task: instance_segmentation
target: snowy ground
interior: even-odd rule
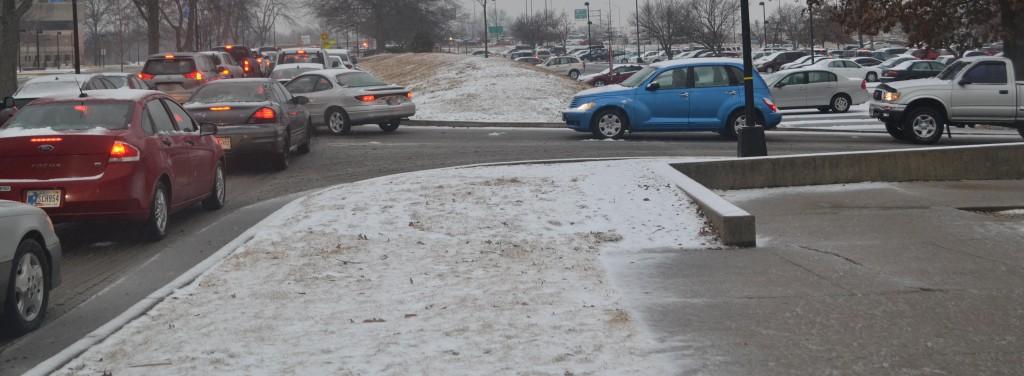
[[[408,86],[414,89],[414,101],[417,105],[416,120],[471,121],[512,123],[547,122],[556,123],[561,121],[560,111],[565,109],[574,94],[587,88],[573,80],[501,57],[484,58],[464,55],[442,54],[402,54],[380,56],[361,60],[360,66],[389,82]]]
[[[717,246],[718,242],[702,234],[704,224],[692,202],[652,171],[653,159],[542,165],[478,167],[417,172],[334,187],[295,201],[262,223],[262,231],[220,264],[63,368],[58,375],[171,375],[194,374],[295,375],[666,375],[683,366],[684,359],[670,358],[667,344],[656,343],[624,305],[622,297],[610,284],[599,254],[610,252],[633,252],[647,248]]]

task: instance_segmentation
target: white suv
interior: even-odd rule
[[[573,56],[560,56],[550,58],[545,62],[538,65],[538,67],[551,71],[567,75],[571,79],[576,80],[585,69],[585,63],[577,57]]]

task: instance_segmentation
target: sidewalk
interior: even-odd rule
[[[999,216],[955,209],[959,207],[996,206],[1024,206],[1024,181],[939,182],[935,183],[881,183],[727,192],[725,197],[758,217],[759,249],[678,251],[658,250],[605,256],[613,281],[652,332],[699,365],[680,373],[710,375],[852,375],[923,374],[984,375],[1024,374],[1024,262],[1024,216]]]

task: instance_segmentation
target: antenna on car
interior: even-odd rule
[[[80,98],[84,98],[88,97],[88,96],[82,88],[80,83],[78,80],[77,74],[72,75],[72,76],[76,84],[76,87],[79,89],[80,93],[78,97]]]

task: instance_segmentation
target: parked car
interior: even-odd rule
[[[261,61],[257,61],[258,55],[246,46],[236,45],[226,45],[211,48],[214,51],[218,51],[225,52],[231,55],[236,62],[242,67],[244,77],[260,77],[265,76],[264,68]]]
[[[781,65],[779,70],[793,69],[808,66],[829,58],[821,55],[813,55],[813,60],[811,55],[806,55],[808,56],[803,56],[789,63]]]
[[[527,56],[529,57],[523,57],[517,58],[513,61],[520,63],[531,65],[537,65],[541,64],[545,61],[537,57],[531,56]]]
[[[643,53],[642,57],[643,63],[654,63],[653,59],[661,53],[660,51],[647,51]],[[638,63],[638,61],[630,61],[630,63]]]
[[[942,55],[935,59],[935,61],[943,64],[948,66],[948,65],[952,63],[958,59],[955,55]]]
[[[868,80],[873,82],[878,80],[882,75],[882,71],[893,67],[907,61],[918,60],[912,56],[908,55],[899,55],[901,56],[896,56],[882,62],[882,63],[872,67],[868,67]]]
[[[515,60],[519,58],[526,57],[535,57],[533,51],[517,51],[509,54],[510,59],[514,61]]]
[[[216,65],[216,69],[222,78],[241,78],[245,76],[244,70],[234,59],[230,54],[220,51],[211,51],[203,53],[210,57],[212,63]]]
[[[385,83],[367,72],[343,69],[328,69],[303,73],[292,80],[285,87],[293,94],[307,97],[309,102],[305,106],[310,114],[313,124],[325,124],[332,134],[344,134],[350,131],[351,126],[377,123],[383,132],[393,132],[399,128],[401,120],[414,115],[416,108],[412,100],[413,94],[409,89]]]
[[[659,50],[657,54],[650,58],[650,63],[656,63],[670,60],[678,58],[683,52],[677,49],[670,49],[671,56],[664,50]]]
[[[585,90],[573,96],[569,109],[563,111],[563,119],[569,128],[582,132],[591,132],[596,138],[621,138],[628,132],[657,131],[715,131],[727,137],[735,137],[738,127],[745,125],[742,61],[738,59],[711,58],[680,60],[651,64],[618,85]],[[755,104],[758,116],[755,122],[769,128],[775,128],[783,118],[771,98],[771,93],[760,75],[754,74]]]
[[[806,66],[808,67],[819,68],[823,68],[834,73],[837,73],[850,78],[862,79],[871,82],[868,69],[848,59],[828,59]]]
[[[985,56],[989,56],[989,53],[986,52],[981,50],[970,50],[965,52],[964,51],[963,57],[968,57]]]
[[[806,53],[798,51],[788,51],[784,52],[778,52],[763,58],[763,61],[755,66],[758,72],[769,73],[773,73],[781,70],[781,66],[784,64],[790,63],[802,57],[807,56]]]
[[[912,49],[905,53],[912,56],[918,59],[925,60],[933,60],[941,55],[940,51],[930,48],[923,48],[921,49]]]
[[[485,56],[485,54],[488,54],[493,55],[493,52],[487,52],[483,50],[475,50],[470,54],[473,56]]]
[[[278,52],[276,65],[303,63],[320,64],[322,68],[325,61],[326,61],[324,51],[319,48],[286,48]]]
[[[815,108],[823,112],[832,111],[838,113],[848,112],[851,106],[867,102],[866,82],[859,78],[852,79],[841,74],[818,67],[809,67],[792,70],[787,70],[768,78],[767,82],[776,105],[781,109]]]
[[[327,49],[326,52],[328,56],[333,56],[337,57],[341,59],[343,65],[340,67],[331,67],[334,68],[342,68],[355,69],[355,61],[350,53],[348,49]]]
[[[0,171],[1,199],[27,202],[45,210],[54,222],[100,219],[132,220],[143,223],[142,233],[152,241],[166,236],[169,214],[201,202],[206,209],[215,210],[222,208],[226,198],[223,153],[214,136],[217,127],[199,125],[169,95],[149,90],[108,90],[91,92],[85,97],[76,94],[55,96],[37,100],[22,108],[0,131]]]
[[[534,56],[542,60],[545,60],[549,58],[553,55],[550,50],[544,49],[537,49]]]
[[[909,80],[933,77],[939,74],[946,66],[936,61],[916,60],[910,60],[902,63],[891,68],[883,69],[880,79],[883,82],[887,82]]]
[[[1017,129],[1024,137],[1024,118],[1017,109],[1024,106],[1024,91],[1018,82],[1012,61],[1003,57],[964,57],[950,65],[934,79],[893,82],[881,85],[873,91],[869,109],[870,116],[878,119],[885,124],[886,129],[893,138],[920,144],[932,144],[937,143],[948,126],[961,127],[980,123]]]
[[[876,51],[884,53],[887,55],[892,56],[907,54],[910,49],[911,48],[903,47],[892,47],[888,48],[884,48]]]
[[[218,124],[218,142],[229,157],[241,155],[259,158],[269,158],[274,168],[281,171],[288,168],[290,155],[294,152],[302,154],[310,153],[313,134],[308,111],[302,106],[309,102],[306,97],[292,95],[277,81],[267,78],[223,80],[203,86],[184,104],[184,108],[199,122]]]
[[[51,290],[61,284],[62,251],[60,242],[54,231],[51,221],[43,210],[26,204],[12,201],[0,200],[0,321],[1,327],[14,336],[20,336],[38,328],[45,319]],[[5,183],[0,179],[0,187],[6,187]]]
[[[282,84],[285,84],[296,76],[306,72],[324,69],[323,68],[322,64],[304,63],[297,63],[295,64],[287,64],[277,65],[271,73],[270,77]]]
[[[565,56],[553,57],[537,66],[540,68],[560,74],[565,75],[572,79],[577,79],[586,68],[586,65],[579,57]]]
[[[0,125],[4,124],[10,118],[21,108],[36,99],[61,94],[76,94],[82,91],[116,89],[121,86],[116,83],[117,77],[109,77],[104,74],[58,74],[33,78],[20,85],[19,89],[10,98],[14,99],[0,108]]]
[[[579,80],[588,85],[596,87],[600,87],[612,84],[617,84],[627,79],[637,72],[643,69],[643,65],[633,64],[615,65],[610,71],[606,69],[598,73],[580,77]]]
[[[883,62],[873,57],[856,57],[851,60],[863,67],[870,67],[877,66]]]
[[[146,82],[151,89],[158,90],[166,93],[177,101],[182,102],[187,99],[196,88],[208,82],[214,81],[220,78],[220,72],[217,71],[216,66],[206,54],[189,52],[156,54],[149,56],[142,70],[139,74],[139,78]]]

